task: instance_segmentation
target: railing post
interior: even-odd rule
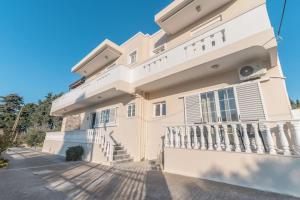
[[[169,127],[166,127],[165,138],[164,139],[164,143],[165,147],[169,147]]]
[[[240,143],[239,138],[237,134],[237,128],[236,124],[232,124],[231,127],[232,127],[233,135],[235,150],[235,152],[241,152]]]
[[[191,127],[190,126],[186,126],[187,136],[187,148],[189,149],[193,148],[191,146]]]
[[[208,150],[213,150],[213,142],[211,132],[211,126],[209,125],[206,126],[207,130],[208,142]]]
[[[245,148],[245,152],[247,153],[251,153],[250,143],[249,138],[247,131],[247,124],[242,124],[241,127],[242,125],[243,133],[243,140]]]
[[[181,144],[180,143],[181,146],[180,147],[184,149],[185,147],[185,140],[184,127],[179,127],[180,136]]]
[[[279,122],[278,124],[277,122],[277,126],[279,131],[279,136],[283,150],[283,154],[286,155],[291,155],[291,154],[288,141],[284,132],[284,124],[283,122]]]
[[[113,160],[114,144],[113,146],[112,142],[110,142],[109,147],[110,147],[109,150],[109,161],[112,162]]]
[[[201,145],[200,149],[203,150],[207,149],[206,148],[205,143],[204,132],[203,134],[204,129],[202,125],[200,127],[199,125],[200,133],[200,139]]]
[[[170,127],[170,147],[174,148],[174,127]]]
[[[291,123],[293,127],[293,132],[294,146],[294,150],[297,155],[300,155],[300,120],[296,121],[294,121]]]
[[[180,148],[180,135],[179,137],[180,132],[180,128],[178,127],[175,128],[176,132],[175,130],[176,134],[175,135],[176,144],[176,148]]]
[[[226,145],[225,150],[225,151],[229,151],[227,152],[231,151],[229,138],[228,133],[228,126],[226,125],[221,126],[223,127],[224,133],[225,147]]]
[[[215,130],[216,144],[216,149],[217,151],[221,151],[222,150],[221,147],[220,135],[219,130],[219,125],[214,125]]]
[[[255,140],[257,149],[257,153],[260,154],[264,153],[264,151],[261,139],[259,135],[258,128],[258,124],[254,123],[252,125],[254,132],[255,136]]]
[[[197,136],[197,127],[195,126],[193,126],[193,130],[194,136],[193,134],[194,138],[194,144],[193,148],[195,149],[199,149],[199,144]]]
[[[275,148],[275,147],[271,133],[270,129],[269,124],[264,124],[266,136],[266,138],[268,146],[269,154],[273,155],[277,154]]]

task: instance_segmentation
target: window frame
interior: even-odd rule
[[[153,115],[155,118],[166,117],[167,115],[167,105],[166,101],[160,101],[162,102],[153,103]],[[156,109],[158,105],[159,107],[159,115],[156,115]],[[163,113],[163,104],[165,109],[164,114]]]
[[[127,118],[134,118],[136,115],[136,104],[135,103],[131,103],[127,105]]]
[[[138,57],[138,51],[136,48],[135,50],[128,54],[128,64],[131,65],[137,63]],[[133,63],[132,61],[132,56],[135,52],[135,59]]]

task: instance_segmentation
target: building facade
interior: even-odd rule
[[[267,13],[266,0],[213,0],[175,0],[155,16],[155,22],[162,28],[153,35],[138,33],[121,45],[116,44],[109,40],[104,41],[72,68],[72,72],[80,74],[83,78],[70,86],[70,91],[52,103],[51,115],[63,116],[62,131],[57,133],[48,133],[42,151],[63,155],[67,147],[80,144],[85,148],[84,160],[106,164],[117,162],[164,159],[167,171],[194,176],[198,176],[181,172],[190,169],[171,167],[177,166],[176,155],[186,157],[182,152],[177,154],[177,150],[191,150],[195,149],[253,153],[290,155],[297,154],[299,147],[297,141],[299,137],[293,135],[299,126],[293,121],[285,81],[277,51],[277,41]],[[290,127],[293,133],[285,131]]]

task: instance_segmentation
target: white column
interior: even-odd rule
[[[180,138],[181,144],[180,142],[181,148],[185,148],[185,134],[184,127],[179,127]]]
[[[173,149],[174,145],[174,127],[170,127],[170,147],[172,147]]]
[[[194,140],[194,147],[192,148],[197,149],[199,149],[199,144],[197,136],[197,127],[195,126],[193,126]]]
[[[293,132],[294,146],[294,150],[297,155],[300,155],[300,121],[293,121],[292,124],[293,128]]]
[[[269,154],[277,154],[275,148],[274,142],[271,134],[270,128],[268,124],[264,124],[265,128],[266,137],[269,151]]]
[[[226,125],[224,125],[222,126],[224,130],[224,134],[225,146],[226,146],[225,151],[229,151],[227,152],[231,151],[229,138],[228,135],[228,126]]]
[[[236,124],[232,124],[231,127],[232,127],[233,135],[235,150],[235,152],[241,152],[240,143],[239,138],[237,134],[237,128]]]
[[[283,122],[279,122],[277,125],[279,132],[279,136],[283,150],[283,154],[286,155],[291,155],[291,154],[288,141],[284,132],[284,124]]]
[[[206,149],[205,142],[204,131],[203,133],[204,129],[202,125],[200,127],[199,125],[200,132],[200,136],[201,148],[199,149],[204,150]]]
[[[264,153],[264,150],[261,139],[259,135],[258,128],[258,124],[254,123],[252,125],[254,131],[255,137],[255,139],[257,151],[258,154]]]
[[[165,147],[169,147],[169,138],[170,134],[169,131],[169,127],[166,127],[165,137],[164,144],[165,142]]]
[[[216,144],[216,149],[217,151],[221,151],[222,150],[221,147],[220,135],[219,130],[219,125],[214,125],[215,130]]]
[[[211,132],[211,126],[207,125],[206,128],[207,128],[208,142],[208,150],[213,150],[213,142]]]
[[[186,127],[187,133],[187,148],[189,149],[193,148],[191,146],[191,132],[192,128],[189,126]]]
[[[245,152],[247,153],[251,153],[250,143],[247,131],[247,125],[245,124],[240,125],[242,126],[243,132],[243,140],[245,148]]]

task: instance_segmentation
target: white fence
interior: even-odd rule
[[[46,136],[45,140],[49,140],[62,142],[69,143],[89,143],[100,144],[101,146],[102,151],[105,155],[107,159],[107,161],[113,161],[113,155],[114,147],[116,144],[115,142],[109,134],[102,128],[99,128],[95,129],[89,129],[85,131],[80,131],[60,132],[50,132],[46,134]]]
[[[218,123],[214,123],[194,125],[183,125],[167,126],[164,141],[164,146],[168,148],[172,148],[193,149],[235,152],[256,153],[260,154],[265,153],[271,154],[294,155],[300,155],[300,120],[292,120],[290,121],[268,121],[246,122]]]

